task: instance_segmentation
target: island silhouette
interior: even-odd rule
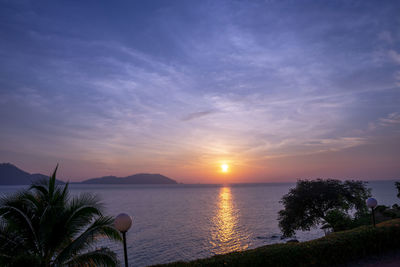
[[[87,179],[81,182],[72,182],[75,184],[178,184],[175,180],[160,174],[141,173],[123,177],[107,176],[96,178]],[[40,174],[31,174],[27,172],[20,169],[14,165],[10,163],[0,163],[0,185],[28,185],[32,183],[45,178],[48,179],[49,177],[48,175]],[[64,182],[60,180],[55,180],[59,184],[64,184]]]

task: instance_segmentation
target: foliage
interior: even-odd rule
[[[400,218],[400,209],[396,208],[396,205],[393,205],[392,208],[382,205],[380,205],[375,208],[375,212],[377,219],[378,222],[380,222],[396,218]]]
[[[398,190],[397,197],[400,198],[400,182],[395,182],[395,186],[397,189]]]
[[[296,230],[307,230],[321,223],[327,222],[333,216],[327,217],[328,214],[334,210],[343,213],[347,213],[353,209],[356,211],[355,216],[360,216],[368,211],[364,201],[370,196],[370,189],[366,189],[365,182],[359,181],[342,181],[330,179],[326,180],[320,179],[315,180],[299,180],[294,188],[290,190],[288,194],[284,195],[281,201],[285,208],[279,212],[279,224],[284,236],[292,236]]]
[[[375,212],[384,213],[382,212],[386,211],[389,207],[383,205],[379,205],[374,208]]]
[[[45,180],[32,184],[30,188],[12,195],[4,196],[0,199],[0,266],[116,266],[118,262],[115,253],[105,248],[95,249],[96,239],[103,237],[118,241],[122,241],[119,233],[113,226],[113,218],[104,216],[101,211],[101,205],[95,196],[86,193],[72,198],[69,194],[68,185],[56,185],[56,168],[49,180]]]
[[[306,242],[269,245],[254,249],[241,252],[235,252],[223,255],[219,255],[204,259],[197,260],[189,262],[177,262],[164,265],[172,267],[201,266],[275,266],[283,267],[286,266],[336,266],[347,262],[353,260],[367,256],[374,255],[398,248],[400,248],[400,219],[397,219],[378,224],[376,228],[369,226],[363,226],[351,230],[334,233],[322,238]]]
[[[396,209],[397,205],[396,204],[391,207],[386,206],[382,205],[378,205],[375,209],[375,219],[377,223],[379,223],[393,219],[398,218],[400,218],[400,209]],[[358,216],[352,219],[352,223],[350,224],[348,229],[354,228],[363,225],[370,225],[372,222],[371,213],[367,213],[361,216]]]
[[[333,210],[328,211],[324,219],[327,223],[322,227],[325,228],[332,228],[334,232],[346,230],[351,229],[351,226],[353,222],[352,218],[346,213],[342,211],[337,209],[333,209]]]

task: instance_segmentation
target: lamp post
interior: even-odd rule
[[[130,228],[132,224],[132,218],[128,215],[124,213],[120,213],[115,219],[114,224],[115,228],[121,232],[123,237],[124,254],[125,266],[126,267],[128,267],[127,248],[126,243],[126,233]]]
[[[372,218],[374,228],[375,226],[375,217],[374,210],[377,205],[377,200],[374,198],[369,198],[366,200],[366,204],[368,208],[371,208],[372,214]]]

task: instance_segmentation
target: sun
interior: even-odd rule
[[[227,173],[229,170],[229,165],[227,164],[222,164],[221,166],[221,170],[223,173]]]

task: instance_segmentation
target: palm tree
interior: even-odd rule
[[[114,266],[118,265],[116,254],[107,248],[95,248],[96,242],[99,238],[106,238],[116,241],[121,241],[121,235],[113,226],[113,217],[103,216],[101,211],[102,207],[97,198],[91,194],[84,194],[73,197],[69,196],[68,183],[63,186],[56,184],[56,175],[58,165],[49,180],[45,180],[32,184],[29,189],[7,196],[0,198],[0,266],[41,266],[45,267],[56,266]]]

